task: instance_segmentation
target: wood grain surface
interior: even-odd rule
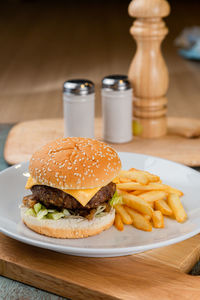
[[[128,10],[129,0],[91,1],[87,0],[67,1],[39,1],[0,1],[1,16],[0,25],[0,67],[0,123],[10,123],[41,118],[56,118],[62,116],[62,86],[64,81],[73,77],[83,77],[93,80],[96,85],[96,115],[101,116],[100,85],[100,81],[105,75],[118,73],[127,74],[132,59],[135,52],[135,44],[129,32],[133,19],[128,16]],[[198,118],[200,114],[200,66],[197,62],[185,60],[179,56],[174,45],[174,40],[186,26],[200,25],[199,14],[199,1],[171,1],[171,15],[165,19],[166,24],[170,31],[165,40],[162,48],[169,71],[170,83],[169,90],[167,95],[169,104],[168,111],[170,116],[191,117]]]
[[[132,142],[123,144],[111,144],[117,151],[132,152],[157,156],[185,164],[191,166],[200,166],[200,154],[199,150],[200,146],[200,138],[189,139],[182,135],[191,136],[199,136],[200,132],[200,120],[169,118],[168,121],[169,134],[167,136],[157,139],[142,139],[134,137]],[[5,146],[4,155],[5,160],[10,164],[20,163],[20,162],[29,160],[33,152],[46,143],[57,138],[63,137],[63,129],[64,127],[62,119],[43,119],[39,120],[29,121],[20,123],[13,127],[9,133]],[[95,134],[96,138],[101,139],[102,133],[102,123],[100,118],[97,118],[95,125]]]
[[[133,299],[186,299],[198,299],[200,293],[199,278],[182,273],[192,267],[199,255],[200,235],[194,237],[188,241],[182,242],[176,245],[163,248],[141,254],[123,257],[111,258],[86,258],[70,256],[39,248],[27,245],[0,234],[0,274],[5,276],[68,298],[75,299],[109,299],[107,300],[122,299],[126,300]],[[183,267],[185,261],[187,261],[187,268]]]

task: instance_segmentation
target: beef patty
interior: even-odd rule
[[[32,194],[33,194],[32,199],[33,199],[40,202],[48,208],[53,208],[62,209],[64,208],[73,210],[77,210],[81,209],[88,210],[98,207],[101,204],[105,202],[110,200],[113,196],[116,190],[116,184],[112,182],[107,185],[101,188],[91,199],[84,208],[73,196],[72,196],[58,189],[43,185],[36,185],[31,188]]]

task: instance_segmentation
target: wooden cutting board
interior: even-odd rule
[[[122,144],[114,144],[112,145],[116,150],[121,151],[140,153],[157,156],[185,164],[191,166],[200,166],[200,120],[191,119],[169,118],[168,121],[168,135],[158,139],[142,139],[134,137],[133,142]],[[5,145],[4,156],[5,160],[10,164],[16,164],[28,160],[34,151],[46,143],[50,141],[63,136],[64,129],[63,131],[64,124],[62,119],[43,119],[31,121],[23,122],[16,125],[12,128],[9,134]],[[101,119],[96,119],[95,128],[95,134],[96,138],[101,139],[102,125]]]
[[[200,254],[200,234],[194,237],[178,244],[162,248],[135,255],[113,258],[95,258],[75,257],[27,245],[0,234],[0,274],[2,275],[53,293],[72,299],[81,300],[97,299],[106,300],[117,300],[121,299],[125,300],[134,299],[142,300],[157,299],[173,299],[192,300],[199,299],[200,293],[200,279],[196,276],[186,275],[198,259]]]

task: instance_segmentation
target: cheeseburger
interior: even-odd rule
[[[121,166],[121,162],[116,151],[104,143],[93,139],[74,137],[70,137],[57,140],[47,144],[39,150],[35,152],[30,160],[29,167],[30,176],[26,184],[26,189],[30,189],[32,194],[23,198],[23,203],[21,206],[21,214],[23,222],[31,229],[36,232],[47,236],[59,238],[81,238],[95,235],[112,226],[115,216],[115,212],[110,204],[112,199],[116,196],[116,186],[113,180],[119,173]]]

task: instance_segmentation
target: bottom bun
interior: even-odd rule
[[[115,210],[113,209],[108,213],[100,217],[97,217],[92,220],[88,220],[85,218],[72,217],[64,218],[57,220],[48,220],[50,219],[39,220],[35,217],[28,215],[26,215],[27,207],[21,206],[21,216],[24,224],[32,230],[40,234],[56,238],[83,238],[91,236],[96,235],[107,229],[111,227],[114,221],[115,217]]]

